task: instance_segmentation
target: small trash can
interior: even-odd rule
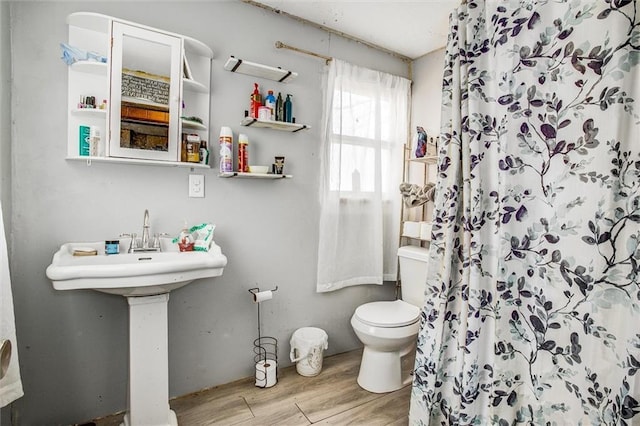
[[[290,342],[291,347],[290,356],[291,361],[296,363],[296,370],[300,375],[309,377],[318,375],[321,372],[323,360],[323,351],[328,348],[328,336],[326,332],[320,328],[310,327],[305,327],[297,330],[293,333]]]

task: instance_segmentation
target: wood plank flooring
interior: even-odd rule
[[[317,377],[303,377],[296,372],[295,365],[278,370],[278,382],[274,387],[264,389],[255,387],[253,377],[247,378],[170,400],[170,406],[176,413],[180,426],[228,425],[232,426],[299,426],[315,424],[325,425],[403,426],[408,424],[408,416],[411,385],[406,386],[397,391],[385,394],[374,394],[361,389],[356,383],[362,350],[353,351],[324,358],[322,371]],[[122,413],[92,421],[97,426],[118,426],[124,417]],[[413,356],[408,356],[403,361],[403,369],[407,375],[413,366]]]

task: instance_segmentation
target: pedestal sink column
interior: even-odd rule
[[[156,426],[177,425],[176,415],[169,407],[168,384],[168,307],[169,293],[140,297],[127,297],[129,308],[129,376],[128,409],[124,419],[124,426],[143,426],[152,425]]]

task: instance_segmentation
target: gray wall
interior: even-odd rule
[[[416,126],[422,126],[429,136],[435,136],[439,134],[440,124],[445,48],[427,54],[413,61],[413,73],[411,120],[412,149],[415,149]],[[408,182],[422,185],[427,182],[436,183],[437,165],[427,165],[411,161],[408,166]],[[432,220],[433,202],[429,202],[426,206],[425,217],[422,216],[422,208],[416,209],[406,209],[406,219],[411,220]],[[425,182],[425,172],[427,177]]]
[[[9,239],[11,212],[11,116],[10,104],[11,100],[11,92],[10,88],[11,80],[10,18],[9,4],[4,2],[0,1],[0,202],[2,209],[5,231],[5,233]],[[10,413],[9,408],[0,409],[0,424],[10,425]]]
[[[421,125],[427,130],[433,130],[438,132],[440,128],[440,124],[442,93],[442,86],[444,66],[445,49],[443,48],[427,54],[412,62],[413,70],[412,101],[411,115],[412,131],[414,131],[416,126]]]
[[[17,425],[72,424],[125,409],[127,384],[127,305],[124,298],[90,291],[55,292],[44,272],[59,244],[68,241],[102,241],[126,232],[141,232],[143,209],[150,210],[152,231],[178,233],[185,219],[192,224],[209,220],[217,225],[215,238],[230,261],[221,278],[199,281],[171,293],[169,312],[170,396],[176,396],[253,375],[252,343],[256,335],[256,306],[251,302],[247,288],[280,286],[274,300],[262,304],[263,333],[279,338],[281,366],[288,365],[289,338],[294,330],[303,326],[318,326],[329,332],[329,354],[347,351],[361,346],[348,322],[356,306],[364,302],[394,298],[393,286],[361,286],[327,294],[315,294],[318,209],[318,157],[323,60],[273,47],[276,40],[405,77],[408,67],[398,59],[238,1],[228,2],[82,2],[12,2],[13,102],[12,258],[11,263],[20,358],[25,394],[11,409]],[[206,172],[206,199],[188,199],[187,182],[189,169],[71,162],[66,161],[66,128],[67,66],[61,61],[58,43],[67,40],[66,16],[73,11],[95,11],[194,37],[214,49],[211,102],[211,141],[215,143],[220,126],[226,125],[249,134],[251,163],[270,163],[274,155],[286,155],[286,172],[295,175],[293,180],[274,181],[219,179],[216,168]],[[254,80],[264,88],[293,94],[296,120],[313,126],[311,130],[290,134],[267,129],[241,128],[238,124],[247,105]],[[299,78],[286,86],[222,70],[229,55],[298,71]],[[2,81],[6,80],[5,32],[3,28]],[[7,131],[3,117],[1,153],[5,156]],[[2,179],[9,178],[3,162]],[[3,3],[2,18],[4,23],[7,10]]]
[[[11,214],[11,109],[10,111],[11,93],[10,89],[11,79],[11,58],[10,35],[10,21],[9,4],[4,2],[0,2],[0,200],[2,207],[6,235],[9,235],[9,226]]]

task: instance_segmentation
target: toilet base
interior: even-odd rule
[[[410,376],[407,380],[403,380],[401,362],[403,356],[407,354],[413,346],[413,344],[401,351],[382,352],[373,350],[366,346],[364,348],[357,382],[359,386],[368,391],[374,393],[387,393],[397,390],[410,383]]]

